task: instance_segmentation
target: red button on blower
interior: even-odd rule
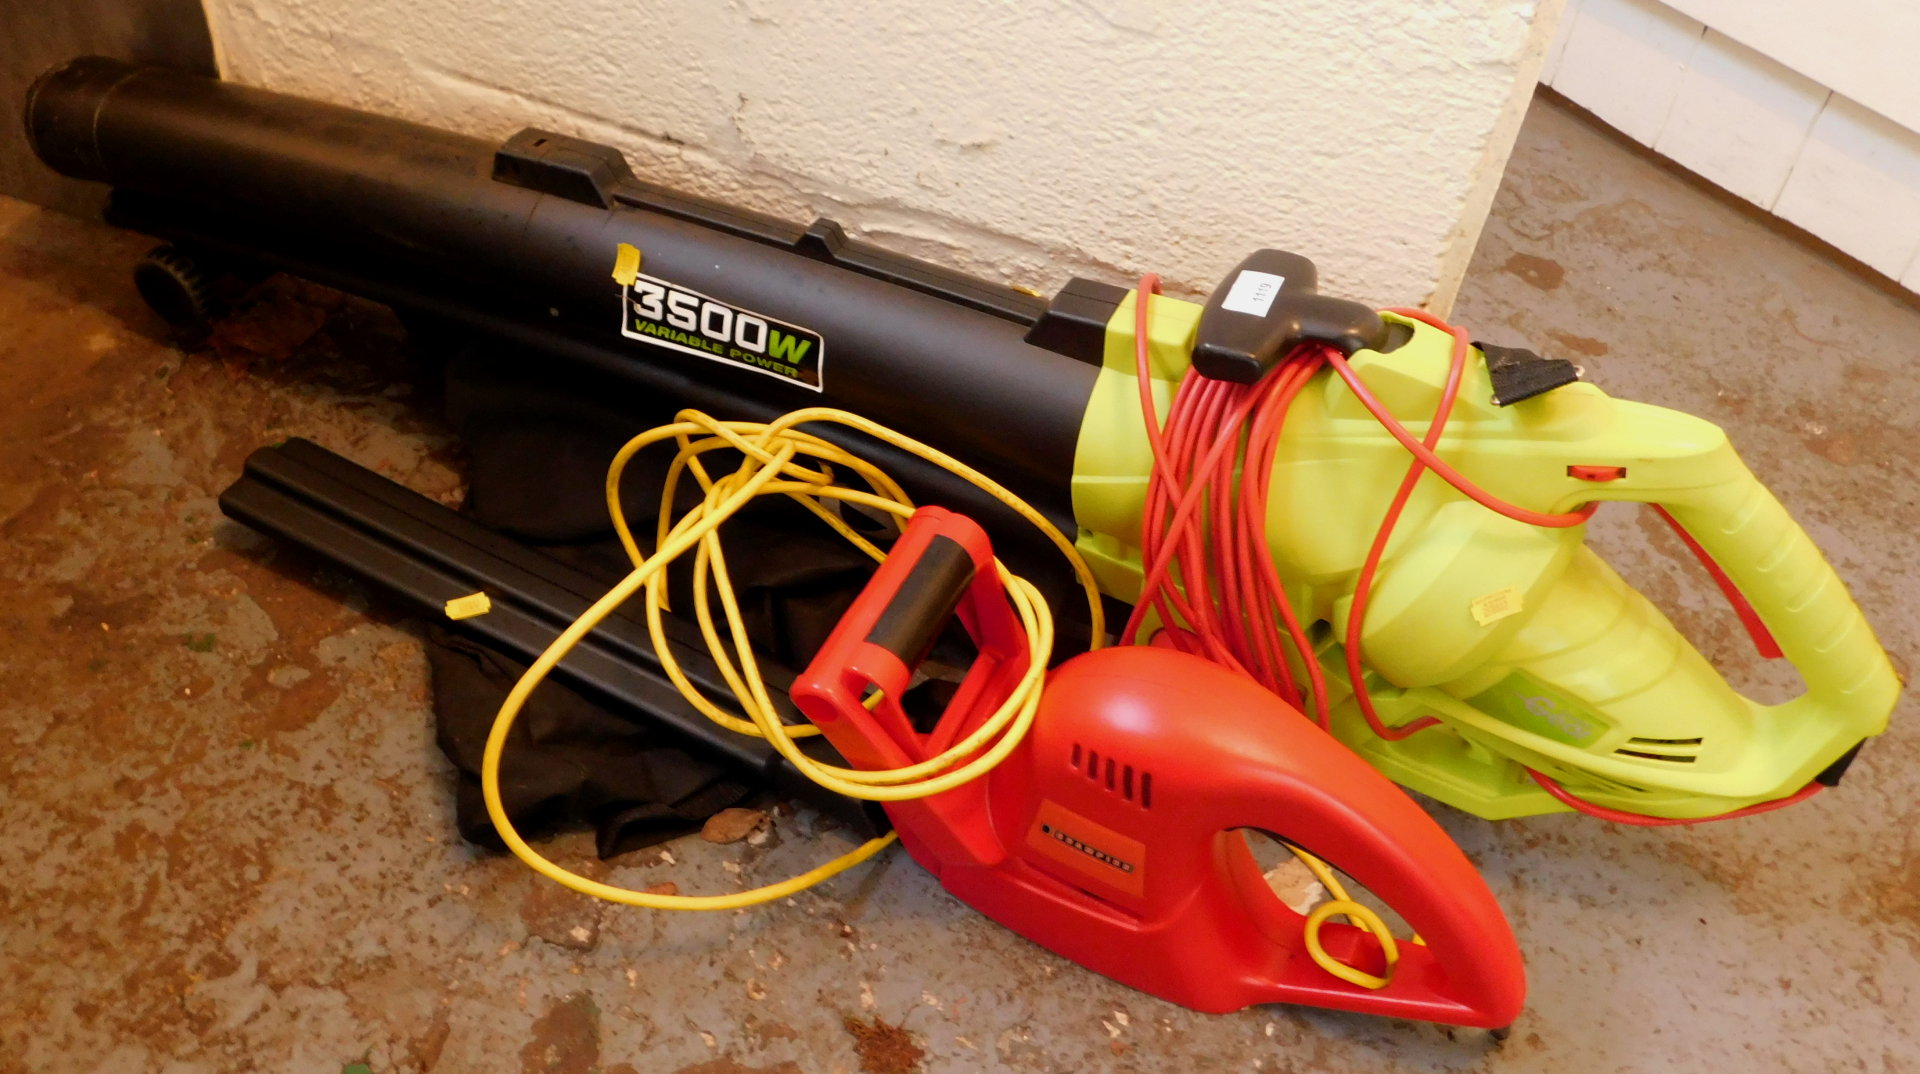
[[[1116,981],[1190,1008],[1220,1013],[1259,1003],[1286,1002],[1486,1028],[1507,1027],[1521,1010],[1525,987],[1521,955],[1508,923],[1474,867],[1436,824],[1393,784],[1258,683],[1194,655],[1153,647],[1124,647],[1077,655],[1051,671],[1028,737],[988,776],[931,797],[886,805],[904,847],[955,896],[1021,935]],[[898,767],[925,760],[961,739],[995,708],[1027,668],[1026,634],[1006,601],[986,535],[967,518],[933,506],[919,510],[878,572],[791,691],[794,702],[855,767]],[[1337,866],[1399,912],[1420,938],[1403,944],[1387,984],[1374,990],[1334,976],[1309,956],[1307,920],[1274,897],[1239,828],[1263,829]],[[898,703],[937,636],[956,611],[980,651],[953,700],[930,730],[919,731]],[[1388,969],[1380,943],[1357,926],[1328,922],[1317,935],[1325,953],[1369,975]]]

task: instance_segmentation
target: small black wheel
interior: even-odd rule
[[[1504,1027],[1494,1028],[1488,1031],[1493,1041],[1497,1043],[1503,1043],[1510,1037],[1513,1031],[1513,1027],[1510,1025]]]
[[[214,282],[218,275],[193,254],[169,244],[157,247],[145,255],[134,269],[134,283],[144,301],[160,317],[175,328],[191,331],[205,330],[220,312],[219,303],[214,293]]]

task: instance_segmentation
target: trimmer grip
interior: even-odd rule
[[[1244,816],[1239,825],[1280,833],[1312,832],[1322,854],[1335,847],[1339,856],[1331,862],[1399,913],[1421,938],[1421,942],[1398,941],[1400,962],[1388,986],[1376,992],[1357,991],[1305,958],[1293,957],[1280,969],[1279,982],[1296,994],[1310,992],[1321,1006],[1344,1007],[1356,996],[1371,1001],[1371,1011],[1488,1028],[1511,1025],[1525,1002],[1525,976],[1520,950],[1500,907],[1471,863],[1412,801],[1368,769],[1368,780],[1336,758],[1327,750],[1316,778],[1347,790],[1358,799],[1348,803],[1297,792],[1281,809]],[[1351,925],[1327,924],[1323,941],[1334,951],[1341,933],[1358,949],[1374,945]],[[1241,887],[1250,909],[1269,896],[1258,873],[1242,878]],[[1350,783],[1337,781],[1342,774],[1357,777]]]
[[[856,768],[879,769],[912,765],[942,751],[977,726],[1007,698],[1029,664],[1028,636],[1006,597],[988,536],[970,519],[939,507],[918,508],[879,568],[790,689],[792,700]],[[900,704],[916,672],[942,632],[957,617],[966,628],[978,652],[931,735],[916,730]]]
[[[892,653],[910,670],[920,664],[952,618],[976,576],[976,565],[967,548],[953,538],[937,532],[921,547],[904,576],[884,598],[863,640]]]

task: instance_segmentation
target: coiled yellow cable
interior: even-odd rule
[[[1292,844],[1284,844],[1313,874],[1330,895],[1329,900],[1312,907],[1306,916],[1304,937],[1309,955],[1323,970],[1345,981],[1372,990],[1384,988],[1391,980],[1399,958],[1398,944],[1383,920],[1373,909],[1352,899],[1335,873],[1324,861]],[[1333,916],[1345,916],[1352,923],[1374,936],[1381,946],[1385,961],[1385,975],[1375,975],[1341,962],[1324,949],[1319,937],[1320,927]],[[1413,942],[1421,943],[1416,935]]]
[[[784,898],[865,860],[895,840],[891,833],[802,875],[764,887],[718,896],[663,895],[620,888],[577,875],[542,856],[517,833],[504,809],[499,788],[500,762],[508,735],[529,694],[581,639],[633,595],[645,589],[648,629],[663,667],[678,689],[706,716],[733,731],[765,738],[795,768],[835,792],[870,801],[899,801],[941,793],[987,772],[1016,748],[1032,724],[1052,650],[1053,622],[1044,598],[1033,585],[998,565],[1008,596],[1027,633],[1030,647],[1028,670],[1006,701],[979,728],[936,757],[899,769],[868,771],[823,764],[805,755],[794,739],[819,733],[812,725],[783,725],[751,652],[716,530],[753,497],[782,494],[801,504],[877,561],[886,555],[822,501],[849,503],[885,513],[903,527],[915,508],[902,489],[875,466],[798,427],[810,423],[833,423],[860,431],[940,466],[988,493],[1040,530],[1066,557],[1087,596],[1093,639],[1104,638],[1103,606],[1092,572],[1064,534],[1023,500],[953,457],[859,416],[831,408],[811,408],[786,415],[771,423],[721,422],[697,411],[681,411],[676,422],[636,436],[617,453],[607,476],[607,499],[616,531],[635,568],[555,639],[508,693],[494,721],[482,760],[481,781],[488,814],[509,850],[534,870],[574,890],[619,903],[657,909],[727,910]],[[700,693],[675,661],[664,631],[667,565],[693,549],[695,615],[709,650],[745,716],[730,713]],[[625,520],[617,492],[624,468],[639,451],[670,440],[679,446],[662,491],[659,533],[653,555],[642,554]],[[701,503],[674,521],[672,503],[684,475],[691,474],[705,493]],[[740,453],[738,468],[716,479],[702,465],[701,456],[715,450]],[[858,475],[872,492],[837,485],[834,466]],[[709,592],[717,592],[730,637],[724,640],[709,605]]]
[[[1052,615],[1041,592],[996,561],[1006,592],[1030,640],[1028,670],[1004,703],[973,732],[936,757],[901,769],[861,770],[823,764],[805,755],[795,740],[820,733],[811,724],[783,725],[751,651],[717,531],[723,523],[758,495],[783,495],[800,504],[877,562],[886,555],[823,501],[836,501],[884,513],[903,529],[915,506],[898,484],[867,461],[797,427],[825,422],[851,428],[934,463],[986,492],[1040,530],[1066,558],[1087,596],[1092,636],[1096,648],[1105,636],[1103,608],[1095,577],[1071,541],[1035,509],[991,479],[940,451],[854,414],[830,408],[808,408],[767,423],[719,421],[696,410],[681,411],[676,422],[637,435],[619,450],[608,470],[605,493],[616,533],[635,568],[560,634],[517,681],[498,711],[484,750],[480,781],[488,814],[509,850],[535,871],[573,890],[612,902],[653,909],[718,911],[741,908],[788,897],[868,859],[896,840],[894,833],[867,841],[847,854],[785,881],[722,896],[659,895],[610,885],[574,873],[545,858],[519,835],[504,808],[498,779],[506,741],[527,698],[579,641],[634,595],[644,589],[647,626],[661,665],[680,692],[710,720],[735,732],[765,738],[798,772],[838,793],[869,801],[899,801],[939,794],[985,774],[1020,745],[1035,718],[1054,637]],[[1316,857],[1289,845],[1333,896],[1306,915],[1305,938],[1309,954],[1327,973],[1373,990],[1387,985],[1399,954],[1394,939],[1377,914],[1351,899],[1331,869]],[[701,693],[676,662],[666,636],[667,566],[693,550],[694,615],[710,653],[744,714],[731,713]],[[671,440],[678,448],[663,485],[654,553],[641,552],[620,505],[619,485],[626,466],[641,450]],[[1387,958],[1388,976],[1374,976],[1337,961],[1318,942],[1321,924],[1342,914],[1377,937]],[[689,473],[704,491],[701,502],[674,521],[671,509],[680,484]],[[713,451],[735,451],[742,459],[734,471],[715,479],[700,458]],[[871,492],[838,485],[834,466],[858,476]],[[709,595],[717,592],[728,628],[724,637],[712,614]]]

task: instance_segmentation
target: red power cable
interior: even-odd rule
[[[1265,590],[1246,601],[1242,581],[1272,570],[1271,557],[1234,555],[1232,520],[1248,513],[1235,507],[1233,489],[1240,437],[1259,405],[1279,394],[1289,400],[1305,379],[1273,378],[1254,388],[1187,373],[1170,408],[1165,430],[1161,428],[1151,390],[1151,358],[1147,307],[1159,281],[1150,276],[1142,278],[1136,310],[1136,371],[1146,429],[1155,460],[1144,513],[1142,594],[1122,634],[1123,643],[1133,643],[1150,609],[1158,613],[1169,643],[1245,672],[1299,707],[1303,701],[1283,652],[1272,637],[1270,609],[1278,611],[1301,654],[1312,652],[1291,608],[1262,599]],[[1305,658],[1320,724],[1327,726],[1323,685],[1317,666]],[[1204,525],[1210,505],[1216,525]],[[1169,585],[1176,574],[1186,585]],[[1208,564],[1210,544],[1215,564]]]
[[[1120,639],[1132,645],[1150,609],[1160,617],[1166,642],[1248,674],[1299,708],[1303,701],[1287,652],[1288,643],[1305,669],[1316,723],[1331,729],[1323,672],[1280,578],[1266,536],[1272,470],[1288,408],[1322,366],[1330,366],[1362,405],[1414,458],[1390,502],[1355,581],[1343,649],[1357,706],[1373,733],[1394,742],[1442,722],[1431,715],[1391,729],[1381,722],[1364,682],[1361,644],[1367,606],[1381,560],[1412,492],[1429,469],[1473,501],[1508,518],[1547,528],[1584,524],[1598,507],[1596,502],[1565,513],[1542,513],[1495,498],[1438,457],[1436,449],[1457,398],[1470,347],[1468,334],[1421,310],[1395,309],[1389,311],[1450,333],[1453,339],[1448,376],[1424,437],[1416,439],[1371,392],[1338,351],[1322,344],[1304,344],[1289,352],[1256,386],[1206,378],[1190,368],[1180,382],[1163,429],[1152,393],[1149,303],[1160,282],[1151,273],[1140,280],[1135,309],[1136,371],[1143,417],[1154,464],[1148,483],[1142,530],[1143,589]],[[1793,795],[1713,817],[1680,819],[1652,817],[1585,803],[1549,778],[1529,768],[1531,777],[1563,804],[1605,820],[1642,825],[1680,825],[1752,815],[1803,801],[1821,788],[1814,782]],[[1726,576],[1672,518],[1656,506],[1714,576],[1765,655],[1779,655],[1765,627]]]
[[[1694,818],[1665,818],[1612,809],[1584,801],[1568,792],[1555,781],[1535,770],[1527,768],[1528,775],[1553,797],[1579,812],[1605,820],[1639,826],[1682,826],[1754,815],[1769,812],[1804,801],[1822,790],[1824,785],[1813,781],[1793,794],[1782,798],[1759,803],[1726,813]]]
[[[1732,607],[1761,656],[1766,659],[1781,659],[1783,654],[1777,642],[1756,611],[1721,567],[1666,508],[1658,504],[1649,504],[1651,508],[1662,518],[1708,572]]]

